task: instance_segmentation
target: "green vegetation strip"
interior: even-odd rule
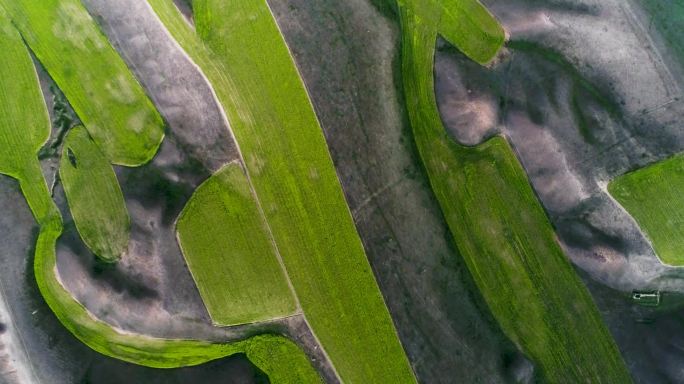
[[[413,383],[415,379],[376,282],[350,214],[321,130],[309,99],[283,38],[265,0],[193,0],[195,22],[199,37],[186,24],[171,0],[148,0],[170,32],[208,77],[226,113],[243,156],[253,188],[264,211],[278,249],[307,319],[342,379],[354,383]]]
[[[296,310],[296,303],[274,249],[273,243],[251,190],[249,182],[240,165],[233,162],[216,172],[195,191],[179,217],[177,224],[177,232],[179,243],[204,302],[213,321],[221,325],[232,325],[267,320],[293,314]]]
[[[44,182],[41,169],[36,154],[50,136],[50,123],[47,109],[40,89],[36,72],[29,54],[17,30],[12,26],[11,19],[0,6],[0,51],[2,55],[0,59],[0,173],[8,175],[20,181],[21,189],[26,196],[36,217],[44,219],[55,213],[51,210],[52,203],[40,198],[48,192]]]
[[[408,111],[417,145],[432,186],[460,252],[491,311],[506,335],[536,363],[544,380],[553,383],[599,382],[604,383],[630,383],[631,379],[615,344],[589,294],[555,240],[555,234],[527,179],[524,171],[504,138],[496,137],[476,147],[464,147],[451,140],[442,124],[435,100],[433,70],[436,38],[443,23],[439,11],[428,12],[407,0],[400,8],[403,37],[403,73]],[[457,46],[465,52],[497,52],[502,38],[490,39],[470,39],[468,44],[493,44],[489,47]],[[474,1],[460,0],[464,10],[482,6]],[[472,58],[482,63],[491,59],[491,55],[478,55]],[[476,35],[489,33],[475,29],[461,32]],[[485,13],[477,11],[478,18]]]
[[[684,194],[682,193],[684,185],[684,156],[679,155],[618,177],[609,183],[608,189],[611,194],[634,218],[650,239],[657,255],[664,263],[675,266],[684,266]]]
[[[0,10],[0,47],[4,54],[0,60],[0,136],[0,172],[18,179],[30,208],[40,227],[35,254],[34,271],[39,289],[49,306],[63,325],[80,340],[96,351],[115,358],[150,367],[169,368],[195,365],[241,352],[270,377],[272,383],[320,383],[321,379],[311,365],[304,353],[293,343],[282,336],[272,335],[258,335],[242,341],[227,343],[214,343],[196,340],[161,339],[119,331],[93,317],[60,283],[57,274],[55,247],[63,228],[61,218],[44,180],[36,154],[39,148],[48,138],[50,127],[47,111],[39,89],[38,80],[27,49],[1,7]],[[77,129],[67,144],[88,147],[83,129]]]
[[[123,61],[112,47],[79,0],[0,0],[0,6],[5,8],[26,42],[66,96],[93,139],[111,162],[122,165],[140,165],[153,157],[163,137],[163,121],[152,104]]]
[[[60,176],[69,205],[70,210],[78,231],[83,241],[94,254],[104,262],[112,263],[117,261],[127,249],[129,240],[130,222],[123,195],[113,168],[83,127],[79,125],[68,132],[64,145],[60,163]]]

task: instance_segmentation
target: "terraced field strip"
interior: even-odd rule
[[[83,241],[98,258],[105,262],[112,263],[118,261],[127,250],[130,230],[130,220],[122,192],[112,166],[89,136],[84,127],[80,126],[70,130],[66,137],[60,162],[60,177],[76,227]]]
[[[634,218],[650,240],[656,253],[663,263],[675,266],[684,266],[684,155],[678,155],[618,177],[610,182],[608,186],[608,191]]]
[[[30,48],[66,96],[93,139],[112,163],[131,166],[140,165],[153,157],[163,138],[163,121],[150,101],[125,64],[99,29],[79,0],[0,0],[0,6],[4,7]]]
[[[243,353],[260,369],[266,373],[272,383],[320,383],[321,379],[303,352],[292,342],[283,337],[275,335],[258,335],[242,341],[223,343],[215,343],[197,340],[163,339],[120,331],[94,318],[61,284],[57,275],[55,246],[63,228],[61,217],[52,199],[38,162],[37,152],[41,145],[46,142],[50,131],[50,123],[35,71],[27,49],[2,8],[0,6],[0,47],[4,53],[0,60],[0,164],[0,172],[18,179],[31,210],[40,227],[35,253],[34,271],[40,292],[61,323],[76,337],[94,350],[109,356],[145,366],[161,368],[173,368],[199,364],[238,353]],[[75,128],[66,146],[78,144],[79,149],[84,145],[85,133],[81,128]],[[76,162],[83,160],[83,156],[76,150]]]
[[[255,322],[291,315],[297,310],[297,305],[283,269],[279,262],[270,236],[251,189],[247,177],[239,164],[231,163],[215,173],[196,190],[181,213],[177,222],[177,234],[180,245],[188,265],[213,322],[220,325],[231,325]]]
[[[417,145],[431,184],[459,250],[488,306],[504,332],[539,368],[544,381],[554,383],[630,383],[631,379],[615,344],[589,294],[558,245],[553,230],[514,153],[503,137],[496,137],[475,147],[460,146],[450,138],[442,124],[435,99],[433,71],[436,39],[450,15],[440,13],[439,7],[430,8],[421,2],[404,1],[400,7],[403,38],[402,63],[407,109]],[[484,10],[471,17],[479,20],[471,30],[460,31],[483,38],[451,41],[475,60],[483,64],[491,59],[503,42],[503,31],[491,25],[497,22],[493,17],[483,20]],[[474,1],[459,0],[460,9],[464,11],[483,6]],[[497,36],[488,36],[496,30]]]
[[[322,133],[311,104],[288,49],[265,0],[197,0],[193,2],[195,23],[199,37],[190,29],[170,0],[148,0],[173,36],[200,67],[210,81],[225,111],[242,154],[249,176],[307,320],[343,380],[356,383],[413,383],[415,379],[357,234]]]

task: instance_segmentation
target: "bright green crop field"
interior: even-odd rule
[[[177,232],[178,240],[188,265],[213,322],[220,325],[233,325],[261,321],[291,315],[296,311],[297,305],[276,254],[273,243],[251,190],[249,182],[240,165],[232,162],[215,173],[194,192],[177,221]]]
[[[609,192],[634,218],[650,239],[656,253],[663,263],[676,266],[684,265],[684,197],[682,193],[684,186],[684,156],[679,155],[621,176],[611,181],[608,186]]]
[[[212,84],[225,111],[244,159],[248,174],[306,318],[343,381],[357,383],[413,383],[415,379],[367,259],[348,208],[321,129],[289,51],[265,0],[194,0],[193,5],[197,36],[190,28],[170,0],[148,0],[174,37],[201,68]]]
[[[133,166],[145,163],[153,157],[164,136],[162,119],[126,65],[110,44],[79,0],[0,0],[0,6],[5,8],[27,44],[66,96],[93,139],[112,163]]]
[[[631,382],[626,366],[591,297],[558,245],[552,228],[527,179],[526,174],[504,138],[496,137],[475,147],[463,147],[449,137],[441,121],[435,98],[433,72],[436,38],[452,15],[426,6],[420,1],[404,1],[400,8],[403,35],[402,64],[407,106],[415,140],[431,184],[459,250],[488,306],[504,332],[537,365],[544,380],[553,383],[567,382],[624,383]],[[471,27],[455,32],[469,34],[470,38],[448,39],[477,62],[487,63],[502,45],[503,30],[492,25],[497,21],[475,0],[450,1],[464,11],[473,10]]]
[[[87,130],[80,126],[71,129],[66,137],[60,162],[60,177],[74,222],[83,241],[94,254],[101,260],[108,263],[116,262],[127,251],[130,231],[130,221],[122,192],[112,166],[89,136]]]
[[[50,124],[36,74],[27,49],[4,12],[0,7],[0,46],[5,54],[0,57],[0,115],[0,143],[3,149],[0,159],[0,171],[18,179],[30,208],[40,228],[35,250],[34,271],[40,292],[61,323],[77,338],[93,349],[103,354],[137,364],[160,368],[170,368],[194,365],[242,352],[275,383],[320,383],[321,379],[310,363],[306,355],[292,342],[281,336],[267,334],[252,337],[246,340],[227,343],[214,343],[197,340],[161,339],[119,331],[93,317],[61,284],[56,274],[56,242],[63,230],[61,217],[52,199],[41,171],[36,154],[49,135]],[[92,158],[92,152],[84,155],[81,150],[94,145],[82,128],[76,128],[69,136],[66,145],[74,150],[76,164],[86,165]],[[103,159],[98,159],[92,166],[98,167]],[[82,175],[71,176],[79,179]]]

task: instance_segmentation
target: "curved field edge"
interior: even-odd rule
[[[4,113],[0,118],[13,123],[0,125],[0,141],[3,150],[0,159],[0,172],[18,180],[22,191],[32,213],[40,227],[34,261],[34,273],[41,294],[58,319],[72,334],[91,348],[105,355],[137,364],[160,368],[172,368],[198,364],[239,353],[244,354],[276,383],[320,383],[321,379],[304,354],[294,343],[282,336],[268,334],[255,336],[245,340],[227,343],[211,343],[206,341],[161,339],[119,331],[91,316],[85,308],[72,297],[59,281],[57,273],[55,248],[56,242],[62,231],[62,219],[52,199],[40,167],[36,154],[49,135],[50,123],[45,104],[39,89],[38,79],[27,49],[0,7],[0,31],[6,38],[0,40],[0,45],[7,49],[1,59],[0,74],[6,69],[12,69],[12,76],[3,76],[0,85],[0,108]],[[8,108],[17,102],[21,102],[21,108]],[[7,90],[18,91],[8,94]]]
[[[4,9],[28,46],[66,96],[93,139],[111,162],[118,165],[133,166],[144,164],[154,157],[164,136],[164,122],[154,106],[122,59],[114,49],[79,0],[0,0],[0,7]]]
[[[292,57],[267,3],[263,0],[226,2],[193,1],[194,18],[199,36],[192,31],[172,2],[167,0],[148,0],[150,4],[169,32],[205,74],[226,114],[239,147],[251,182],[308,323],[343,381],[369,383],[414,383],[415,376],[401,344],[357,233],[322,132]]]
[[[684,155],[678,155],[655,163],[617,177],[608,184],[608,191],[636,221],[651,243],[657,255],[663,263],[674,266],[684,266],[684,196],[682,192],[684,188]]]
[[[218,170],[195,190],[176,221],[177,239],[193,278],[213,322],[222,326],[250,323],[289,316],[297,311],[297,303],[289,286],[284,270],[280,264],[272,241],[263,218],[259,211],[248,180],[241,166],[236,161]]]
[[[400,7],[402,35],[402,68],[407,108],[417,146],[432,187],[457,246],[489,308],[504,332],[540,369],[542,378],[550,382],[580,382],[629,383],[631,379],[623,360],[591,297],[557,243],[551,226],[527,179],[525,172],[504,137],[495,137],[475,147],[464,147],[450,139],[441,121],[435,98],[433,70],[436,39],[441,30],[436,20],[425,19],[427,13],[408,7]],[[457,46],[465,52],[472,52],[473,48]]]
[[[130,226],[130,220],[124,198],[115,173],[109,162],[82,125],[70,129],[65,138],[59,169],[59,174],[73,219],[81,239],[99,259],[107,263],[116,263],[128,249]]]

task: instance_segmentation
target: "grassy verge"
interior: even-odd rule
[[[488,306],[504,332],[539,367],[541,376],[548,382],[582,382],[629,383],[631,379],[615,344],[589,294],[558,245],[552,228],[528,181],[524,171],[504,138],[496,137],[476,147],[463,147],[449,138],[442,124],[435,100],[433,71],[436,37],[441,31],[439,13],[428,13],[411,3],[400,6],[401,23],[403,34],[402,65],[407,107],[417,146],[432,186],[460,252]],[[478,40],[452,41],[467,54],[474,52],[497,52],[503,38]],[[481,6],[474,1],[461,0],[462,10]],[[491,59],[491,55],[477,55],[472,58],[482,63]],[[487,48],[466,46],[460,44],[493,45]],[[460,32],[479,35],[486,32],[465,30]]]
[[[276,244],[308,321],[342,379],[349,382],[370,383],[397,383],[414,382],[415,378],[399,340],[355,228],[317,119],[287,47],[265,0],[214,1],[193,0],[194,14],[198,36],[189,28],[170,0],[148,0],[171,33],[207,76],[225,110],[242,153],[251,182],[265,214]]]
[[[98,258],[105,262],[111,263],[119,260],[123,253],[127,251],[130,228],[130,221],[124,199],[116,176],[109,162],[91,139],[84,127],[80,126],[70,130],[66,137],[60,162],[60,177],[69,205],[70,210],[78,231],[83,241]]]
[[[79,0],[0,0],[0,6],[5,9],[26,42],[66,96],[93,139],[111,162],[122,165],[138,165],[146,162],[154,156],[163,137],[163,121],[137,81],[82,5]]]
[[[248,181],[240,165],[233,163],[224,167],[199,186],[183,210],[177,222],[177,233],[180,246],[206,306],[213,321],[221,325],[232,325],[266,320],[290,315],[296,311],[296,303],[274,249],[264,221],[259,211]]]
[[[634,218],[650,239],[657,255],[666,264],[677,266],[684,266],[684,197],[681,189],[684,185],[684,158],[681,154],[616,178],[609,183],[608,189],[611,194]]]
[[[38,148],[48,139],[50,124],[36,74],[27,49],[0,6],[0,47],[4,53],[0,60],[0,155],[0,172],[18,179],[22,190],[32,212],[40,227],[35,253],[34,270],[40,292],[61,323],[77,338],[96,351],[115,358],[150,367],[169,368],[200,364],[212,360],[242,352],[256,365],[267,374],[273,383],[320,383],[321,379],[311,365],[306,356],[296,345],[282,336],[272,335],[258,335],[242,341],[227,343],[213,343],[197,340],[176,340],[156,338],[118,331],[107,324],[95,319],[61,284],[57,276],[55,244],[62,231],[62,221],[45,182],[37,157]]]

